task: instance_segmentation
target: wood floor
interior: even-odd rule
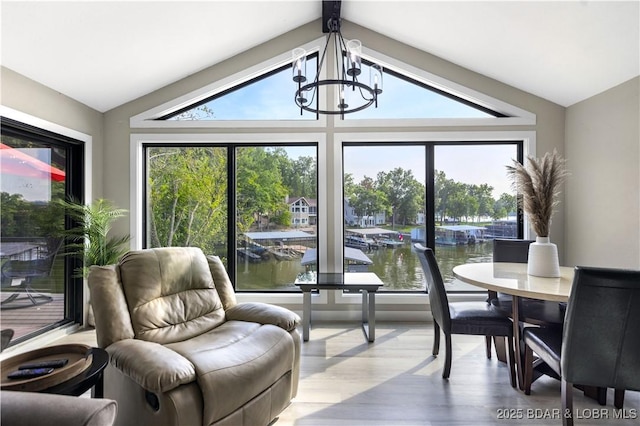
[[[274,426],[377,425],[383,426],[426,425],[560,425],[560,383],[552,378],[541,378],[533,384],[532,394],[528,396],[510,386],[507,367],[494,358],[487,360],[484,351],[484,338],[474,336],[454,336],[453,345],[454,355],[450,380],[443,380],[441,376],[445,353],[438,357],[431,356],[433,333],[431,324],[378,322],[375,343],[367,343],[361,330],[353,323],[326,323],[314,324],[309,341],[302,344],[301,372],[299,393],[292,403],[280,416]],[[580,391],[574,390],[575,425],[640,425],[640,392],[626,392],[624,411],[614,411],[612,390],[608,396],[608,405],[603,407],[593,400],[585,398]],[[67,337],[63,340],[95,345],[95,332],[85,331]],[[615,414],[626,416],[628,419],[614,419]]]

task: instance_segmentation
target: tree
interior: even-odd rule
[[[148,154],[149,172],[148,184],[151,201],[150,227],[151,247],[171,246],[198,246],[213,253],[213,245],[226,243],[227,197],[226,148],[202,148],[198,147],[184,148],[162,147],[164,148],[149,148]]]
[[[508,214],[516,211],[517,207],[517,200],[516,196],[508,193],[504,193],[500,195],[500,197],[494,204],[494,208],[493,219],[496,220],[502,219],[508,216]]]
[[[288,209],[285,199],[288,194],[288,189],[283,182],[280,165],[281,161],[279,152],[270,152],[261,147],[244,147],[237,150],[236,166],[237,192],[236,200],[237,212],[236,224],[239,234],[248,231],[251,225],[255,222],[261,227],[261,218],[266,217],[268,221],[271,216],[281,215],[283,211]]]
[[[373,216],[378,213],[385,211],[387,203],[385,195],[383,192],[376,189],[374,181],[370,178],[365,176],[361,182],[353,188],[353,194],[349,199],[349,203],[354,209],[354,213],[360,218],[369,216]]]
[[[495,201],[492,196],[493,187],[487,184],[483,184],[479,185],[469,185],[469,192],[470,196],[476,200],[478,204],[477,210],[475,215],[478,222],[481,217],[491,217],[493,214],[493,210]]]
[[[397,219],[403,214],[402,210],[402,206],[409,207],[415,205],[415,198],[420,196],[416,181],[411,170],[405,170],[401,168],[396,168],[389,172],[378,172],[376,183],[380,191],[384,193],[385,197],[389,204],[391,212],[392,228],[394,228]],[[404,215],[408,214],[405,210]]]

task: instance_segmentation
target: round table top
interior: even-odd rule
[[[485,289],[517,296],[552,301],[564,302],[568,301],[574,274],[574,267],[560,267],[561,276],[557,278],[547,278],[527,275],[527,263],[509,263],[497,262],[495,263],[471,263],[457,266],[453,268],[453,275],[462,281]]]

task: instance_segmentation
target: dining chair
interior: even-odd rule
[[[575,382],[581,385],[615,389],[614,404],[616,408],[622,409],[625,390],[640,391],[640,329],[637,325],[640,321],[640,271],[604,268],[576,267],[563,329],[557,328],[526,327],[523,332],[525,347],[525,394],[530,394],[534,362],[533,353],[550,366],[561,378],[562,413],[573,413],[572,386]],[[563,424],[572,426],[574,418],[563,416]]]
[[[414,247],[417,253],[424,271],[426,280],[430,306],[434,322],[434,342],[432,352],[434,356],[438,356],[440,344],[440,329],[444,333],[446,352],[442,378],[449,379],[452,360],[452,345],[451,334],[476,335],[484,335],[489,343],[492,336],[501,336],[507,339],[508,366],[510,371],[510,378],[512,387],[516,387],[515,361],[513,347],[513,324],[510,319],[500,313],[493,310],[487,302],[457,302],[449,303],[441,273],[432,249],[428,248],[416,243]]]
[[[522,322],[544,326],[560,326],[563,324],[566,305],[562,303],[546,301],[528,298],[519,298],[519,320]],[[493,239],[493,262],[527,263],[529,246],[534,240],[512,239]],[[490,292],[489,296],[491,305],[505,314],[510,316],[512,312],[512,303],[513,297],[507,294]]]

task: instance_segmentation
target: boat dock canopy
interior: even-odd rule
[[[400,232],[381,228],[357,228],[355,229],[346,229],[347,232],[364,236],[378,235],[389,234],[397,234]]]
[[[486,228],[482,226],[460,225],[449,225],[447,226],[437,226],[436,228],[454,231],[465,231],[478,230],[482,230],[486,229]]]
[[[361,250],[348,247],[344,247],[344,254],[346,259],[362,264],[373,264],[370,258],[363,252]],[[317,249],[309,249],[305,251],[305,252],[301,261],[301,265],[313,264],[317,262]]]
[[[301,231],[273,231],[271,232],[247,232],[243,234],[245,236],[250,239],[254,241],[265,240],[271,240],[275,241],[280,240],[282,241],[291,240],[316,239],[316,235]]]

